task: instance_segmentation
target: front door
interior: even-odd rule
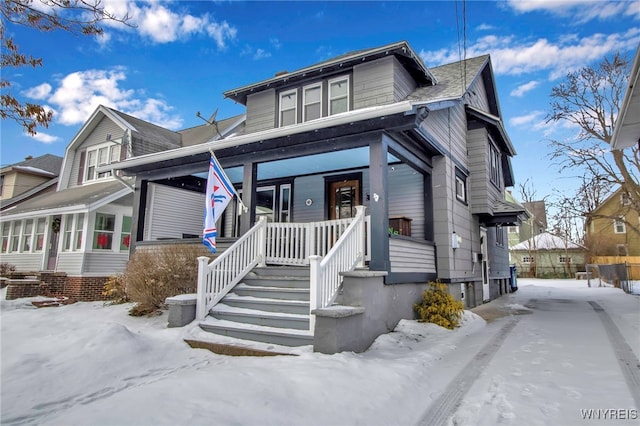
[[[46,269],[53,271],[56,269],[58,246],[60,231],[61,216],[52,217],[50,230],[49,235],[48,251],[47,260],[47,265]]]
[[[354,217],[356,213],[355,207],[360,205],[360,181],[356,179],[349,179],[351,180],[346,180],[331,182],[329,184],[329,220],[349,218]]]

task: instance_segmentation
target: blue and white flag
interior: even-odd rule
[[[206,195],[204,219],[203,244],[208,247],[212,253],[216,253],[216,244],[215,239],[217,235],[216,223],[226,207],[236,193],[236,191],[212,152],[210,160],[206,191]]]

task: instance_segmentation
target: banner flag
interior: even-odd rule
[[[212,253],[216,253],[216,244],[215,239],[217,235],[216,223],[231,200],[236,192],[231,182],[218,162],[213,152],[211,152],[207,182],[204,219],[203,244],[208,247]]]

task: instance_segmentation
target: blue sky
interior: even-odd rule
[[[430,67],[459,60],[466,50],[467,57],[490,53],[504,122],[518,155],[512,160],[517,183],[530,179],[539,198],[551,194],[554,187],[569,191],[578,184],[572,173],[562,173],[548,160],[548,139],[570,136],[572,129],[545,124],[550,90],[569,71],[594,64],[617,50],[631,59],[640,42],[640,1],[610,2],[588,0],[486,1],[337,2],[288,2],[154,1],[104,0],[109,10],[119,13],[128,12],[135,27],[105,26],[105,35],[99,39],[59,32],[43,33],[7,23],[7,31],[24,52],[43,58],[43,68],[3,69],[3,77],[12,81],[12,95],[49,106],[55,113],[52,125],[30,138],[14,121],[2,121],[0,163],[4,165],[22,161],[26,155],[63,154],[66,146],[100,103],[174,130],[202,124],[196,113],[207,117],[218,108],[218,119],[244,112],[242,107],[223,97],[221,92],[272,77],[277,71],[292,71],[346,52],[406,40]]]

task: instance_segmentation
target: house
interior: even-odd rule
[[[30,156],[23,161],[0,168],[0,211],[3,211],[23,201],[38,195],[55,190],[63,158],[52,154],[46,154],[42,156],[34,158]]]
[[[585,225],[585,236],[586,242],[592,256],[640,256],[640,222],[638,210],[633,208],[631,199],[623,189],[619,188],[595,209],[587,214]]]
[[[109,276],[124,270],[129,258],[133,201],[133,185],[127,177],[123,179],[109,171],[105,172],[97,171],[98,166],[118,162],[130,158],[213,139],[217,132],[229,130],[224,126],[218,130],[207,124],[179,132],[171,131],[107,107],[99,106],[68,145],[61,165],[55,191],[26,199],[3,210],[0,220],[2,262],[13,265],[17,272],[36,272],[45,281],[56,281],[51,291],[82,300],[102,299],[103,284]]]
[[[530,239],[532,236],[537,235],[545,231],[547,226],[546,209],[546,205],[544,200],[519,203],[515,200],[511,194],[507,193],[507,200],[514,203],[522,205],[528,215],[528,219],[524,221],[518,226],[512,226],[508,228],[508,239],[510,248],[519,243]]]
[[[566,278],[575,276],[576,272],[585,271],[587,249],[583,246],[547,232],[546,231],[516,245],[511,248],[512,259],[518,271],[518,276],[523,277],[552,278]]]
[[[449,284],[450,292],[469,308],[509,291],[510,271],[505,227],[517,225],[527,216],[523,208],[505,200],[505,188],[515,184],[510,159],[516,153],[503,125],[490,58],[486,55],[429,69],[406,41],[345,54],[345,55],[226,91],[223,96],[247,107],[244,132],[222,139],[126,160],[101,169],[135,177],[132,246],[137,249],[191,232],[186,223],[195,218],[201,221],[205,182],[182,189],[166,187],[167,180],[204,180],[212,149],[247,207],[247,213],[236,214],[236,206],[228,207],[218,226],[220,235],[234,244],[211,261],[201,258],[197,314],[203,329],[228,336],[289,345],[313,344],[318,351],[363,350],[379,335],[393,329],[401,318],[414,318],[412,307],[430,279]],[[157,210],[174,212],[171,217],[155,214]]]

